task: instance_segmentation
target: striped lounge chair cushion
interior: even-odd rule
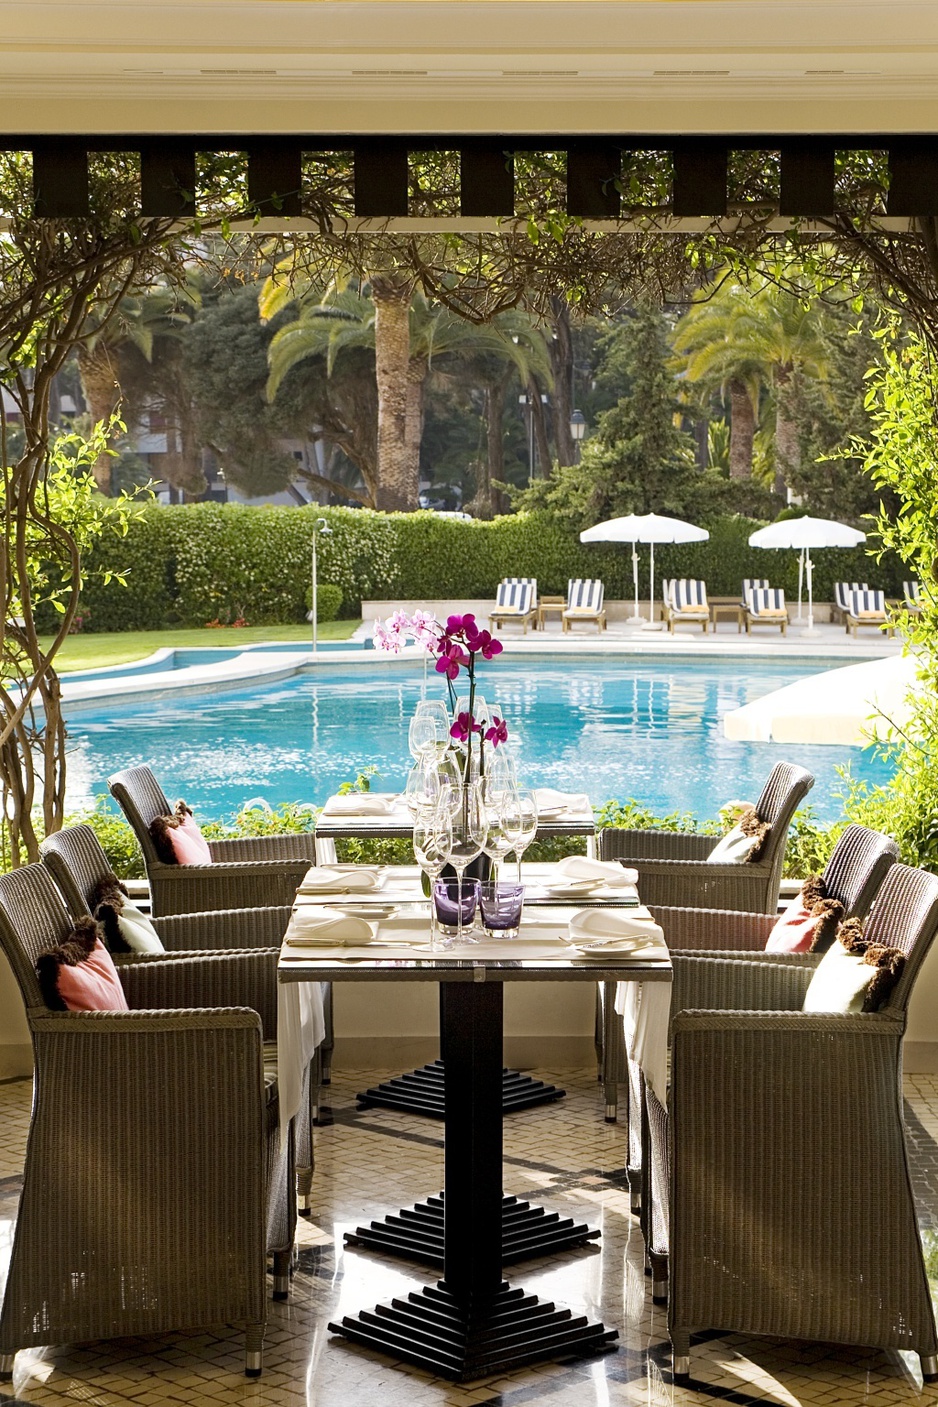
[[[917,580],[903,582],[904,599],[908,602],[914,604],[919,604],[921,599],[921,583]]]
[[[566,613],[575,612],[585,614],[599,614],[603,609],[604,587],[603,581],[596,579],[570,579],[568,583]]]
[[[496,611],[500,613],[507,613],[523,616],[529,614],[532,609],[532,589],[529,582],[524,582],[505,580],[499,584],[496,600]]]
[[[755,590],[763,590],[769,588],[769,580],[766,578],[744,578],[742,584],[741,604],[748,605],[750,593]]]
[[[785,594],[783,589],[766,587],[751,589],[748,594],[747,606],[751,614],[759,616],[781,616],[787,613],[786,609]]]
[[[692,579],[680,579],[672,581],[671,588],[671,599],[675,611],[702,614],[708,613],[709,609],[707,598],[706,585],[702,580]]]
[[[853,583],[840,582],[835,584],[835,602],[839,609],[846,611],[850,610],[852,594],[856,592],[869,590],[867,583],[851,582]]]
[[[521,586],[526,585],[531,588],[531,607],[535,608],[538,602],[537,579],[535,578],[509,577],[504,579],[504,582]]]
[[[850,601],[850,614],[855,618],[885,618],[885,596],[882,590],[867,590],[852,591]]]

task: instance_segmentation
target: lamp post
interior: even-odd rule
[[[324,536],[332,535],[332,530],[325,519],[320,516],[314,525],[312,539],[311,601],[311,609],[307,618],[312,624],[312,649],[315,656],[318,650],[317,578],[317,541],[320,534]]]
[[[535,398],[526,392],[519,395],[519,404],[525,408],[527,416],[528,444],[529,485],[533,482],[534,474],[534,404]],[[540,399],[543,405],[550,401],[548,395],[541,392]]]
[[[575,462],[580,463],[580,445],[586,433],[587,425],[586,418],[579,409],[574,409],[570,418],[569,427],[575,450]]]

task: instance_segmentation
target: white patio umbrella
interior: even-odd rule
[[[684,521],[657,514],[636,515],[632,514],[599,523],[581,532],[580,540],[585,543],[605,541],[632,543],[633,574],[635,597],[634,615],[629,619],[629,623],[641,623],[644,629],[658,629],[660,624],[654,621],[654,544],[684,543],[707,540],[710,532]],[[649,591],[650,603],[650,619],[646,623],[638,612],[638,553],[635,545],[640,543],[650,545]]]
[[[724,736],[735,741],[748,741],[859,746],[891,737],[892,728],[903,729],[908,722],[913,694],[923,687],[916,674],[920,663],[913,654],[875,660],[810,675],[752,701],[723,715]]]
[[[752,533],[748,539],[749,545],[769,549],[796,549],[802,554],[808,590],[808,622],[803,634],[815,635],[813,616],[813,565],[810,554],[812,549],[831,548],[853,548],[866,540],[866,534],[838,521],[814,518],[806,515],[800,518],[779,521]]]

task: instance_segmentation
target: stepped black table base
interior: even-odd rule
[[[442,1055],[445,1062],[445,1198],[443,1202],[443,1280],[437,1285],[328,1325],[332,1332],[455,1381],[464,1382],[547,1359],[592,1355],[614,1349],[617,1332],[508,1285],[501,1278],[503,1243],[502,1144],[502,1050],[503,984],[481,971],[468,981],[440,981]]]
[[[444,1068],[442,1060],[437,1060],[414,1071],[397,1077],[356,1095],[360,1108],[381,1107],[441,1120],[445,1119],[444,1082]],[[565,1090],[509,1069],[502,1069],[502,1101],[504,1114],[556,1101],[566,1096]]]
[[[441,1267],[444,1263],[444,1198],[441,1194],[400,1212],[345,1233],[346,1244]],[[583,1246],[601,1235],[599,1230],[512,1196],[502,1198],[502,1247],[501,1260],[504,1265]]]

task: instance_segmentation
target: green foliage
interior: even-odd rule
[[[199,822],[202,832],[206,839],[247,838],[313,832],[319,809],[306,803],[282,803],[275,808],[255,803],[250,803],[237,812],[231,820]]]
[[[698,824],[696,817],[691,813],[672,812],[664,816],[658,816],[648,808],[633,798],[624,801],[610,800],[597,810],[596,817],[597,828],[650,829],[673,832],[703,831],[709,833],[719,833],[719,825],[712,821]]]
[[[343,593],[341,588],[328,583],[317,583],[317,623],[332,622],[337,619],[343,602]],[[312,607],[312,588],[311,583],[305,595],[305,602],[308,612]]]
[[[841,820],[828,827],[817,822],[813,807],[800,808],[793,818],[789,832],[785,855],[784,870],[785,877],[806,878],[811,875],[822,873],[838,838],[847,825],[847,820]]]

